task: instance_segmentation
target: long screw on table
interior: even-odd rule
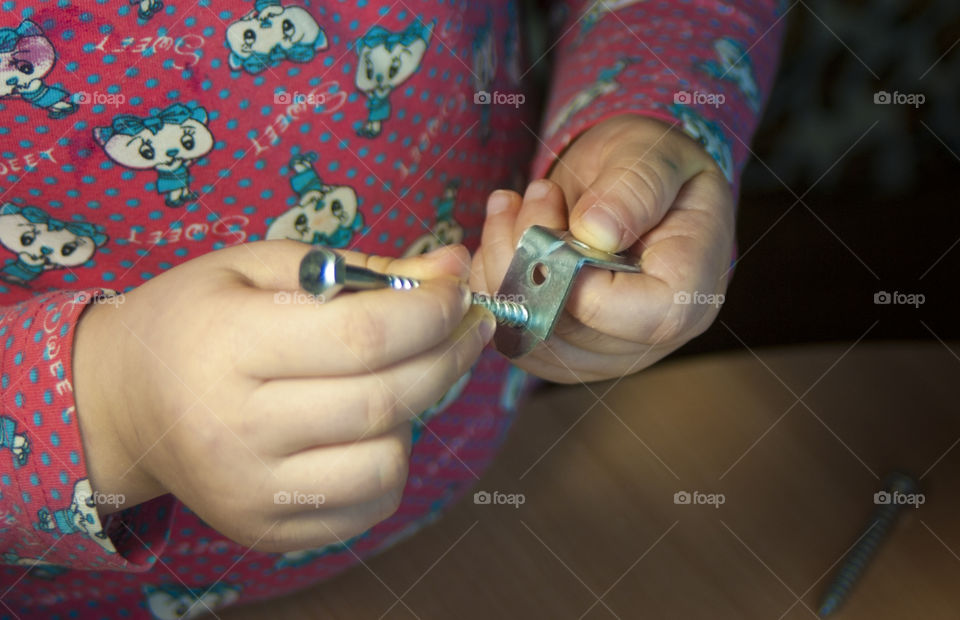
[[[305,291],[328,300],[342,290],[364,290],[386,288],[406,290],[418,287],[420,283],[417,279],[391,274],[384,274],[360,267],[347,265],[342,256],[332,250],[324,248],[317,248],[309,252],[301,261],[299,273],[300,284]],[[488,295],[474,292],[472,296],[472,303],[483,306],[493,314],[498,323],[514,327],[524,327],[528,322],[530,317],[528,308],[521,303],[493,298]]]
[[[903,505],[897,498],[918,493],[918,482],[904,473],[893,473],[888,478],[883,490],[875,496],[877,507],[868,526],[867,530],[848,553],[822,598],[819,611],[820,617],[826,617],[838,609],[848,597],[851,590],[861,576],[864,570],[891,529]]]

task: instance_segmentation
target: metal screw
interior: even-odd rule
[[[321,295],[326,299],[330,299],[342,290],[367,290],[385,288],[407,290],[418,287],[420,283],[417,279],[391,274],[384,274],[360,267],[347,265],[341,255],[327,248],[317,248],[309,252],[300,262],[299,279],[302,288],[313,295]],[[486,294],[473,292],[472,303],[487,308],[494,316],[498,323],[515,327],[524,327],[529,320],[529,310],[523,305],[515,302],[493,298]]]
[[[837,610],[849,596],[850,591],[859,579],[867,565],[889,532],[903,506],[893,500],[895,494],[907,495],[918,493],[918,482],[906,474],[897,472],[888,476],[883,492],[890,501],[886,503],[878,503],[867,530],[848,553],[821,600],[819,615],[824,618]]]

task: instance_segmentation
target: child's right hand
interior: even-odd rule
[[[73,367],[78,411],[90,480],[94,491],[126,494],[125,507],[171,492],[207,523],[238,543],[265,551],[286,551],[316,547],[358,534],[396,511],[406,478],[411,437],[410,420],[435,403],[476,360],[495,327],[491,314],[472,305],[465,284],[471,258],[462,246],[449,247],[421,257],[394,259],[343,252],[348,263],[424,279],[421,288],[402,292],[390,290],[344,293],[325,303],[306,303],[297,281],[299,263],[310,247],[290,240],[253,243],[214,252],[177,266],[125,295],[121,304],[93,304],[84,312],[76,332]]]

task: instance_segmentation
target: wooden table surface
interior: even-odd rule
[[[885,474],[899,468],[920,476],[926,504],[909,508],[836,619],[960,619],[960,357],[939,342],[863,343],[722,354],[668,361],[623,381],[544,389],[527,401],[500,457],[476,489],[525,494],[520,508],[461,502],[434,526],[336,579],[287,598],[217,614],[224,619],[271,618],[514,618],[791,619],[816,618],[817,603],[837,561],[863,531],[874,508],[873,496]],[[723,506],[675,504],[677,491],[724,494]]]

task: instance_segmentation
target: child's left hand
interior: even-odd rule
[[[531,183],[522,199],[516,192],[498,190],[490,196],[480,247],[472,259],[471,286],[475,291],[497,291],[524,230],[536,224],[558,229],[570,229],[576,238],[596,248],[639,256],[643,273],[631,274],[583,268],[552,337],[515,364],[545,379],[565,383],[598,380],[626,375],[647,367],[704,331],[716,317],[727,283],[734,238],[734,202],[728,181],[706,151],[689,137],[658,120],[627,114],[602,122],[580,135],[558,160],[548,178]],[[683,303],[685,292],[692,303]]]

